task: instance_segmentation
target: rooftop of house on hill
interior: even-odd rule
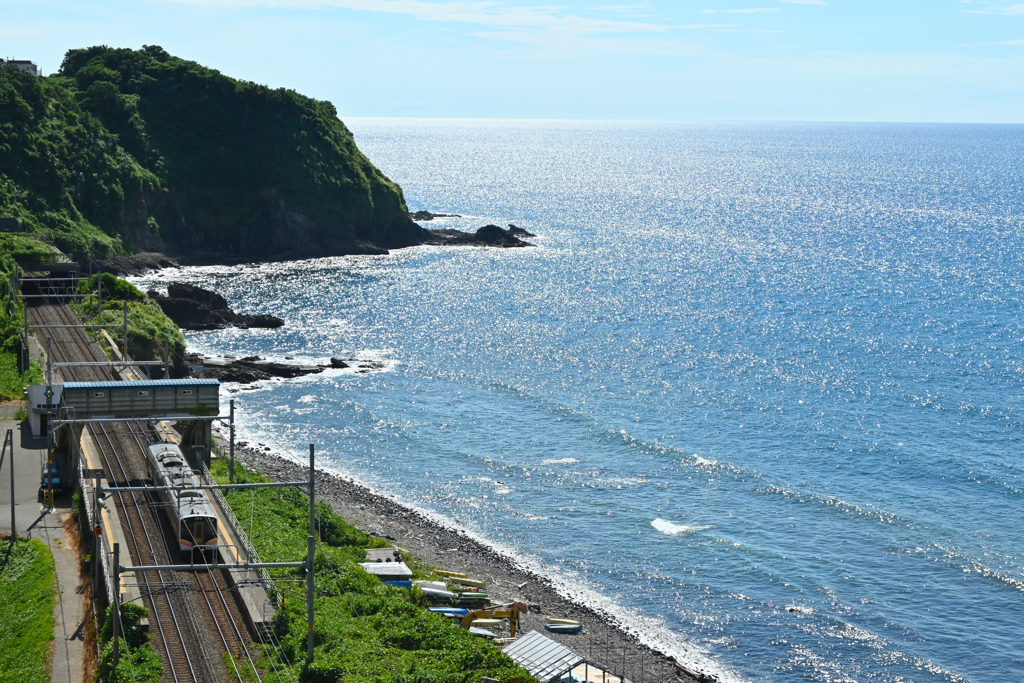
[[[10,59],[6,60],[0,57],[0,65],[11,65],[33,75],[38,77],[40,73],[39,67],[33,62],[29,60],[22,60]]]

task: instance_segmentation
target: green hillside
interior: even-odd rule
[[[0,68],[0,215],[15,215],[34,231],[47,233],[62,250],[77,257],[103,257],[126,251],[167,250],[210,258],[316,255],[369,252],[421,243],[425,234],[409,220],[401,190],[363,156],[331,103],[308,98],[297,93],[233,79],[195,63],[173,57],[157,46],[136,50],[99,47],[68,51],[57,77],[35,78],[11,68]]]

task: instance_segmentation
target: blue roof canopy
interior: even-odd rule
[[[184,387],[209,386],[220,386],[220,381],[213,379],[173,379],[169,380],[118,381],[64,382],[63,387],[65,391],[69,390],[84,389],[88,390],[97,389],[140,388],[155,388],[171,386]]]

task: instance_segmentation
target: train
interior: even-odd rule
[[[163,489],[158,492],[163,503],[170,523],[175,532],[183,561],[194,562],[196,553],[200,554],[203,561],[208,555],[215,559],[218,548],[218,521],[212,506],[200,486],[200,481],[187,462],[178,445],[172,442],[157,442],[147,445],[147,462],[149,473],[155,486],[175,488]]]

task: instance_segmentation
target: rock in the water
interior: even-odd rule
[[[340,358],[332,357],[330,360],[330,364],[332,368],[339,369],[344,369],[350,367],[344,360]]]
[[[306,366],[264,361],[255,356],[237,360],[215,359],[203,359],[204,368],[198,376],[205,379],[217,379],[223,382],[250,383],[270,379],[274,377],[289,379],[306,375],[319,373],[323,372],[324,366]]]
[[[168,286],[168,296],[163,296],[152,290],[146,293],[158,303],[166,315],[181,328],[195,330],[214,330],[228,327],[251,328],[276,328],[284,325],[284,321],[275,316],[264,314],[256,316],[236,313],[228,307],[226,299],[218,294],[187,283],[173,283]]]
[[[271,375],[263,370],[244,364],[233,364],[226,366],[208,366],[197,376],[202,379],[216,379],[223,383],[240,383],[245,384],[270,379]]]
[[[429,221],[435,218],[450,217],[461,218],[461,215],[453,214],[431,213],[430,211],[420,210],[409,214],[413,221]]]
[[[511,235],[517,237],[536,237],[536,234],[532,233],[513,224],[509,224],[507,232]]]
[[[175,299],[184,299],[199,303],[208,307],[212,310],[225,309],[229,308],[227,300],[222,296],[194,285],[186,283],[172,283],[168,285],[168,297]]]
[[[267,314],[254,315],[236,314],[236,326],[244,329],[259,328],[275,329],[283,326],[285,321],[275,316]]]

